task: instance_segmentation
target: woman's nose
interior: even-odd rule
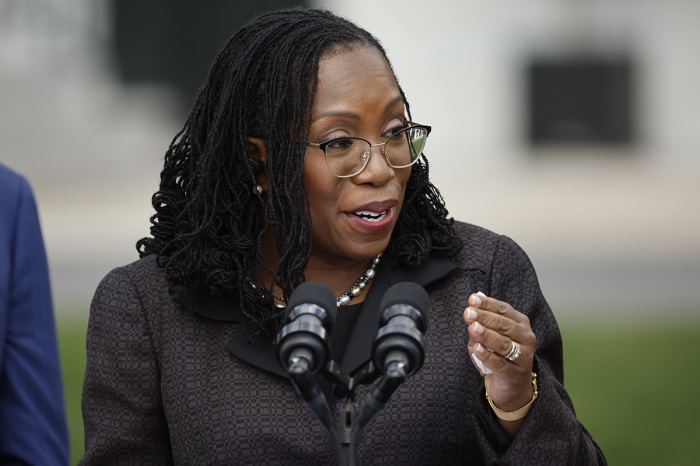
[[[383,144],[378,146],[372,146],[370,150],[374,150],[374,153],[367,153],[369,160],[364,170],[354,177],[352,178],[358,183],[368,183],[379,186],[394,178],[395,176],[395,171],[388,163],[385,157]]]

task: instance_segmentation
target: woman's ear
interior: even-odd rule
[[[261,161],[264,167],[266,158],[266,148],[264,139],[255,137],[247,137],[248,145],[248,150],[251,156]],[[263,192],[267,192],[267,177],[264,169],[263,172],[257,176],[256,181],[258,185],[262,187]]]

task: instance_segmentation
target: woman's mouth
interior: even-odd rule
[[[387,211],[380,212],[380,213],[368,211],[358,211],[353,214],[367,221],[372,222],[379,222],[385,218],[387,214]]]
[[[364,233],[373,234],[384,233],[392,228],[394,220],[394,207],[386,207],[382,206],[371,210],[361,210],[348,212],[347,216],[356,229]]]

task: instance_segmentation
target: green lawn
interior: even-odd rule
[[[700,405],[697,400],[700,392],[700,366],[696,360],[700,347],[700,325],[679,325],[671,327],[653,326],[624,330],[620,327],[605,329],[566,328],[562,330],[565,352],[565,386],[573,399],[579,419],[589,430],[604,452],[610,464],[662,465],[683,465],[698,464],[697,447],[700,443]]]
[[[700,391],[700,368],[695,358],[700,350],[700,325],[678,325],[668,327],[645,327],[626,329],[615,325],[605,329],[569,325],[562,328],[565,346],[565,385],[575,403],[578,417],[601,447],[611,464],[658,465],[682,465],[695,464],[698,460],[697,447],[700,443],[700,405],[697,401],[697,395]],[[71,446],[71,463],[76,464],[83,451],[83,435],[80,408],[80,397],[85,365],[85,322],[59,322],[59,341],[63,371]]]
[[[84,437],[80,401],[86,361],[85,344],[87,321],[78,321],[72,319],[68,321],[58,321],[58,341],[61,360],[65,402],[69,433],[71,460],[71,464],[75,465],[84,452],[83,441]]]

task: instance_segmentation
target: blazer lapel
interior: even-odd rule
[[[177,290],[172,293],[172,299],[177,303],[204,317],[217,320],[231,322],[239,324],[235,330],[232,339],[226,344],[226,349],[238,358],[263,370],[286,377],[286,373],[278,363],[275,343],[277,339],[247,332],[246,318],[241,311],[239,298],[233,294],[211,295],[202,282],[197,282],[189,288]]]
[[[381,298],[391,285],[408,280],[424,287],[446,276],[457,267],[449,260],[433,254],[416,269],[412,270],[394,264],[391,257],[386,257],[379,268],[359,315],[340,365],[345,373],[351,374],[371,359],[372,345],[379,326]],[[246,332],[246,319],[241,310],[238,297],[232,294],[220,295],[212,295],[208,293],[203,283],[196,283],[188,289],[175,290],[172,294],[172,300],[204,317],[217,320],[238,323],[233,336],[225,348],[238,358],[252,365],[271,373],[286,377],[287,375],[277,360],[276,339]]]
[[[236,296],[232,294],[213,295],[209,293],[203,282],[197,282],[188,288],[182,288],[174,290],[171,294],[172,299],[177,303],[205,317],[222,321],[235,322],[240,323],[244,317],[240,309],[239,302]]]

